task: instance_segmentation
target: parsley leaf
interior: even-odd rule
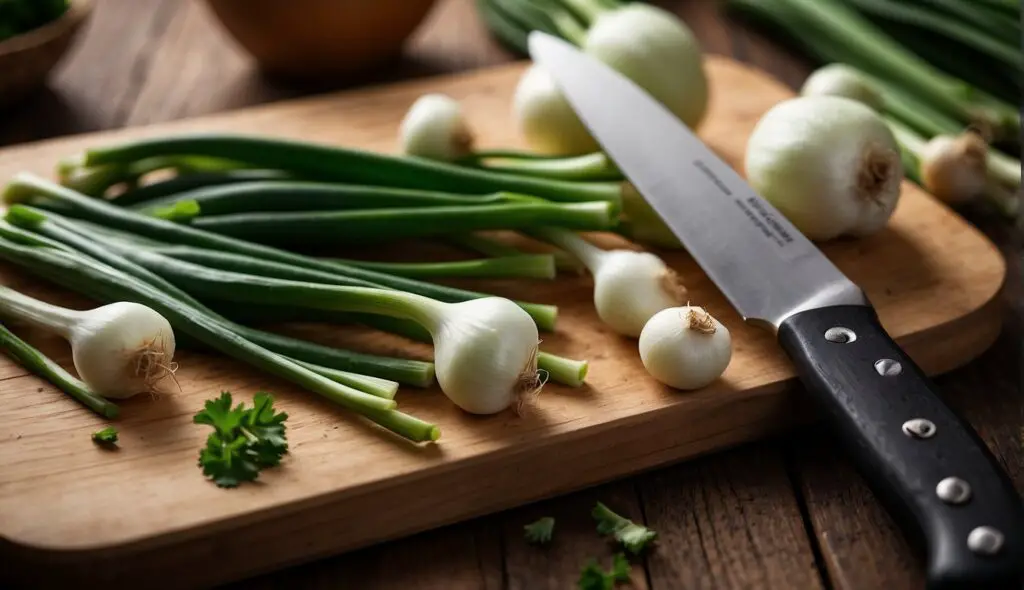
[[[528,525],[524,526],[526,540],[531,543],[544,544],[549,543],[552,537],[555,519],[551,517],[543,517],[538,520]]]
[[[95,432],[91,436],[93,441],[98,444],[106,446],[116,444],[118,441],[118,431],[114,426],[110,426]]]
[[[598,501],[591,514],[598,522],[597,532],[606,535],[614,535],[615,540],[630,552],[635,555],[643,551],[657,536],[656,532],[619,515],[615,513],[602,503]]]
[[[235,487],[244,482],[255,480],[262,469],[279,465],[282,457],[288,452],[284,422],[288,417],[286,413],[277,413],[273,407],[273,398],[269,393],[260,392],[255,395],[252,408],[248,410],[243,402],[232,408],[232,395],[228,392],[223,392],[219,398],[205,401],[204,408],[194,416],[193,423],[210,425],[215,430],[207,437],[206,446],[200,451],[198,465],[203,469],[203,474],[211,479],[220,487]]]
[[[631,568],[624,554],[619,553],[614,556],[612,569],[608,571],[603,571],[596,560],[592,560],[582,569],[578,584],[579,590],[612,590],[617,583],[629,581]]]

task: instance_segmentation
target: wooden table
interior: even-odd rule
[[[238,588],[483,589],[565,589],[573,587],[583,564],[592,556],[609,563],[612,549],[596,535],[588,509],[599,499],[660,532],[660,546],[634,569],[632,587],[659,589],[741,588],[820,589],[909,589],[922,587],[922,570],[916,555],[824,432],[808,429],[543,502],[239,583]],[[36,103],[0,116],[0,146],[64,134],[165,121],[338,88],[299,88],[265,80],[221,33],[201,2],[174,0],[100,0],[86,37]],[[1003,250],[1011,262],[1004,332],[993,348],[969,366],[937,379],[950,404],[965,414],[1007,468],[1019,490],[1024,490],[1024,396],[1021,391],[1024,300],[1021,239],[1006,223],[980,214],[968,214]],[[474,13],[472,0],[443,0],[409,46],[406,58],[385,70],[344,82],[350,86],[470,69],[516,59],[491,40]],[[729,55],[762,68],[796,87],[809,71],[808,63],[719,12],[712,0],[659,2],[680,14],[696,32],[707,51]],[[524,544],[521,526],[545,514],[557,518],[556,542],[545,550]]]

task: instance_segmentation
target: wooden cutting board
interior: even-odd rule
[[[544,336],[545,350],[592,361],[587,388],[546,387],[530,413],[479,418],[461,413],[436,390],[403,389],[398,396],[401,409],[440,425],[443,433],[438,444],[409,445],[286,383],[222,357],[180,353],[180,393],[123,403],[120,450],[109,452],[93,446],[89,435],[105,423],[7,359],[0,358],[0,550],[5,570],[37,585],[58,580],[144,580],[148,587],[202,585],[230,580],[517,505],[761,437],[810,417],[791,370],[769,334],[747,327],[684,252],[664,255],[683,277],[693,303],[704,305],[732,330],[736,352],[723,379],[700,391],[683,393],[660,386],[644,374],[633,340],[615,336],[601,326],[591,307],[591,281],[586,277],[474,283],[499,294],[560,305],[559,331]],[[949,370],[977,356],[994,340],[1001,326],[996,296],[1004,279],[1004,263],[996,249],[961,218],[908,184],[889,228],[868,239],[827,243],[823,250],[866,291],[892,334],[930,374]],[[135,137],[196,130],[271,134],[392,151],[398,122],[414,98],[427,91],[444,91],[462,102],[483,146],[506,147],[519,143],[509,116],[511,92],[523,65],[518,64],[466,74],[272,105],[160,126],[67,138],[0,151],[0,179],[25,169],[48,175],[57,160],[85,147]],[[204,480],[194,461],[208,430],[191,424],[191,416],[222,389],[248,400],[260,389],[274,392],[289,415],[290,454],[282,467],[264,472],[257,484],[225,491]],[[760,115],[792,92],[769,77],[723,58],[711,57],[708,63],[714,100],[701,136],[734,166],[741,162],[747,136]],[[322,341],[378,352],[429,358],[429,348],[383,335],[317,325],[304,331]],[[82,306],[89,302],[43,284],[3,264],[0,280],[56,301]],[[68,348],[56,340],[22,329],[27,338],[67,363]]]

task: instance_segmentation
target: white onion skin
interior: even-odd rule
[[[809,239],[823,241],[842,236],[865,236],[879,231],[888,221],[898,202],[903,171],[895,138],[883,120],[867,106],[849,99],[831,96],[813,96],[786,100],[772,107],[755,126],[746,147],[745,166],[747,180],[756,191],[775,206]],[[879,171],[876,182],[864,183],[864,174],[870,170]],[[866,166],[868,159],[878,166]],[[870,191],[862,191],[865,186],[871,187]]]
[[[647,372],[658,381],[673,388],[684,390],[699,389],[712,383],[724,373],[731,359],[732,349],[730,332],[716,319],[705,315],[705,310],[699,307],[684,306],[666,309],[653,316],[643,329],[638,344],[641,359]],[[714,333],[708,334],[691,328],[688,315],[691,311],[702,318],[706,317],[714,325]]]
[[[133,302],[117,302],[81,313],[80,318],[67,335],[73,351],[73,361],[80,378],[98,394],[111,399],[122,399],[153,390],[154,378],[166,375],[175,351],[175,340],[172,327],[164,317],[150,308]],[[157,364],[156,370],[147,375],[138,371],[139,353],[146,350],[155,353],[151,361]]]

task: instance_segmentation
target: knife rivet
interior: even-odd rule
[[[937,429],[934,423],[926,419],[918,418],[906,421],[902,426],[902,429],[905,434],[913,438],[925,439],[930,438],[936,433]]]
[[[879,360],[874,363],[875,370],[882,376],[895,376],[902,373],[902,366],[899,362],[892,359],[885,358]]]
[[[1004,537],[1002,533],[993,527],[985,526],[980,526],[973,529],[969,534],[967,540],[968,548],[975,553],[985,555],[995,555],[1000,551],[1004,543]]]
[[[971,488],[967,482],[957,477],[947,477],[939,482],[936,487],[936,494],[942,501],[948,504],[962,504],[968,502],[971,497]]]
[[[838,326],[827,329],[824,335],[827,340],[834,343],[850,343],[855,341],[857,337],[854,331],[844,327]]]

